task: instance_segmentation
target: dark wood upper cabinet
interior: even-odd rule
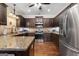
[[[58,27],[59,25],[59,19],[55,18],[53,20],[53,26],[51,27]]]
[[[45,18],[43,19],[44,27],[52,27],[53,23],[53,18]]]
[[[45,28],[46,27],[52,27],[53,25],[53,18],[44,18],[42,19],[43,23],[43,27]],[[26,18],[26,23],[27,27],[31,27],[36,28],[36,24],[35,26],[36,22],[36,18]]]
[[[0,3],[0,25],[7,25],[7,5],[3,4],[5,3]]]
[[[22,16],[20,15],[16,15],[19,17],[19,27],[26,27],[26,19]],[[18,20],[17,19],[17,21],[18,21]]]
[[[27,27],[36,28],[35,23],[35,18],[26,18],[26,25]]]

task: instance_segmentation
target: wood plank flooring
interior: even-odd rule
[[[59,50],[58,45],[54,42],[35,42],[34,55],[35,56],[58,56],[59,54]],[[32,52],[32,51],[31,50],[31,52]]]

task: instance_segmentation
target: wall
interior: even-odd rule
[[[15,17],[17,16],[15,15],[9,11],[8,7],[7,9],[7,25],[8,33],[10,33],[14,32],[17,26],[17,20],[19,20],[19,17]]]
[[[16,26],[16,18],[10,15],[7,15],[7,25],[9,28],[13,26]]]

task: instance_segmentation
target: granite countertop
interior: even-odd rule
[[[42,32],[46,33],[50,33],[57,34],[59,35],[59,32],[50,30],[53,28],[45,28],[43,29],[44,31]]]
[[[12,34],[15,35],[27,33],[35,33],[36,32],[36,28],[28,28],[30,29],[26,32],[19,32]],[[59,32],[53,31],[50,30],[53,28],[43,28],[43,32],[46,33],[48,33],[59,34]]]
[[[36,32],[36,28],[29,28],[29,30],[25,32],[20,32],[20,31],[12,34],[12,35],[16,35],[28,33],[35,33]]]
[[[55,32],[50,30],[53,28],[43,28],[43,32],[46,33],[50,33],[59,34],[59,33],[55,31]],[[36,32],[36,28],[29,28],[28,34],[29,33],[35,33]]]
[[[36,32],[36,28],[29,28],[28,34],[29,33],[35,33]]]
[[[0,50],[3,51],[10,51],[10,50],[12,51],[16,50],[14,51],[18,51],[22,50],[20,51],[27,50],[30,45],[34,40],[34,37],[33,36],[29,36],[25,37],[21,36],[17,37],[19,36],[13,37],[15,36],[0,36]]]

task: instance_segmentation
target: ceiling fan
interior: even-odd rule
[[[39,6],[39,8],[37,9],[42,10],[42,5],[48,5],[52,3],[34,3],[36,4],[31,4],[27,7],[32,7],[36,5],[37,6]]]

